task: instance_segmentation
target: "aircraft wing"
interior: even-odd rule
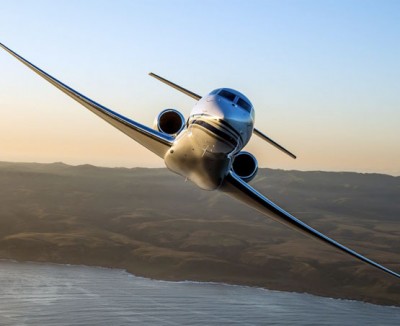
[[[293,229],[301,232],[308,236],[321,241],[364,262],[369,264],[390,274],[400,278],[400,274],[393,271],[365,257],[322,234],[293,216],[268,199],[242,180],[232,170],[226,177],[220,189],[223,192],[260,212],[264,215]]]
[[[164,134],[121,115],[111,110],[92,100],[71,88],[45,72],[28,61],[7,47],[0,43],[0,47],[1,47],[39,75],[72,98],[101,118],[133,139],[157,155],[162,158],[172,145],[174,138],[168,135]]]

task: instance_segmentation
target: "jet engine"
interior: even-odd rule
[[[157,116],[154,122],[154,128],[163,133],[170,134],[168,135],[174,136],[180,133],[183,129],[185,125],[185,119],[183,115],[178,111],[174,109],[165,109]]]
[[[239,153],[238,153],[234,159],[232,165],[232,169],[243,181],[248,182],[252,180],[256,175],[258,170],[258,163],[255,157],[251,154],[247,152],[243,151]]]

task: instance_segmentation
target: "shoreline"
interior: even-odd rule
[[[400,308],[400,306],[379,304],[358,300],[343,298],[337,298],[312,294],[313,293],[303,292],[289,291],[277,290],[256,286],[247,285],[243,284],[233,284],[224,282],[208,281],[180,280],[176,280],[160,279],[143,276],[134,274],[123,268],[109,267],[100,266],[92,265],[78,264],[62,263],[46,262],[38,261],[21,261],[13,259],[1,259],[0,257],[0,262],[9,262],[19,264],[29,264],[48,265],[52,265],[70,267],[80,267],[98,269],[102,269],[120,271],[124,272],[127,274],[136,278],[142,278],[148,280],[159,282],[178,283],[204,284],[219,285],[227,286],[232,287],[240,287],[263,290],[265,291],[278,292],[289,293],[301,295],[307,295],[315,297],[330,299],[335,300],[358,302],[363,304],[379,306],[387,307]]]
[[[44,261],[10,259],[6,258],[0,258],[0,262],[6,262],[20,264],[28,264],[51,265],[70,267],[80,267],[121,271],[136,278],[141,278],[153,281],[175,283],[183,283],[220,285],[236,287],[235,286],[262,290],[267,291],[289,293],[301,295],[306,295],[335,300],[357,302],[369,305],[381,306],[385,307],[400,308],[400,305],[380,303],[366,301],[343,297],[333,297],[325,295],[319,295],[314,293],[275,289],[243,283],[243,284],[225,282],[183,279],[154,278],[148,276],[135,274],[124,268],[108,266],[104,266],[80,264],[62,263],[58,262]]]

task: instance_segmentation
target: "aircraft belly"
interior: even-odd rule
[[[235,148],[231,145],[229,145],[219,139],[214,135],[206,130],[204,130],[200,127],[191,125],[177,137],[173,145],[164,158],[166,166],[172,171],[190,180],[203,189],[208,190],[213,190],[219,187],[229,170],[231,161],[229,154]]]

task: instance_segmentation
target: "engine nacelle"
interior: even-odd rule
[[[232,165],[232,169],[243,181],[248,182],[252,180],[256,175],[258,170],[258,163],[255,157],[251,154],[247,152],[243,151],[239,153],[238,153],[234,159]]]
[[[183,129],[185,125],[185,119],[183,115],[178,111],[174,109],[165,109],[157,116],[154,122],[154,128],[161,132],[174,136],[180,133]]]

